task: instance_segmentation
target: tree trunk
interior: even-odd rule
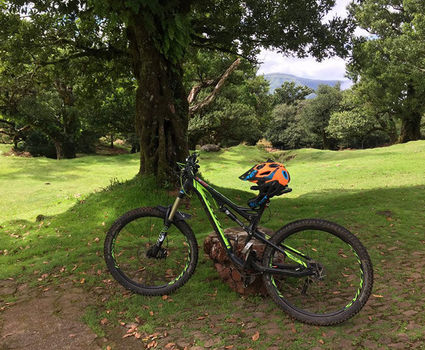
[[[183,72],[180,62],[172,63],[159,51],[145,27],[142,20],[135,18],[132,25],[128,25],[127,32],[135,77],[138,83],[136,94],[136,128],[140,138],[140,173],[155,175],[160,182],[168,181],[172,175],[178,161],[183,161],[188,153],[187,129],[188,125],[188,108],[187,95],[184,90],[182,79]]]
[[[61,143],[55,140],[54,139],[54,143],[56,151],[57,160],[60,160],[62,155],[62,150]]]
[[[420,139],[421,137],[420,127],[422,116],[421,114],[416,112],[412,112],[412,113],[409,117],[405,118],[402,119],[401,132],[400,131],[399,143],[403,143]]]
[[[77,138],[78,132],[80,128],[80,124],[77,113],[74,109],[75,97],[73,93],[73,88],[58,80],[55,81],[55,86],[63,102],[62,117],[63,124],[62,143],[62,151],[64,158],[76,158]]]

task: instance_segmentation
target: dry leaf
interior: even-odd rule
[[[377,294],[371,294],[376,298],[383,298],[383,295]]]
[[[103,326],[104,325],[108,323],[108,319],[107,318],[103,318],[100,322]]]
[[[162,300],[167,300],[168,299],[168,295],[163,295],[162,298]]]
[[[108,345],[106,348],[106,350],[112,350],[112,347]]]
[[[260,334],[258,331],[251,337],[253,341],[257,341],[259,339],[260,335]]]
[[[83,278],[80,280],[80,284],[84,284],[85,282],[85,278]]]
[[[154,314],[154,312],[153,311],[149,311],[150,316],[153,316]]]
[[[152,342],[147,345],[147,347],[148,349],[157,347],[158,343],[154,340]]]
[[[166,349],[170,349],[174,347],[176,344],[171,342],[171,343],[166,344],[165,347]]]
[[[319,339],[319,343],[324,344],[324,341],[321,339]]]

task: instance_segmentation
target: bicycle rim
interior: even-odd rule
[[[163,257],[159,258],[149,257],[147,253],[150,248],[155,244],[161,231],[164,226],[163,218],[159,217],[145,216],[136,218],[125,224],[113,238],[112,247],[112,257],[114,261],[115,267],[121,276],[129,283],[137,287],[149,289],[159,289],[174,285],[180,280],[188,269],[190,264],[191,253],[191,249],[188,238],[173,224],[168,230],[167,237],[163,243]]]
[[[276,290],[281,302],[298,313],[310,317],[330,317],[345,313],[358,299],[363,288],[364,280],[364,268],[358,254],[352,246],[338,236],[326,231],[317,229],[302,229],[285,237],[281,243],[307,255],[311,258],[310,262],[316,262],[318,266],[316,275],[304,277],[271,276],[271,282]],[[270,266],[284,262],[289,263],[295,262],[287,256],[275,250],[271,255],[269,262]]]

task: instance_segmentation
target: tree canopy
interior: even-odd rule
[[[100,60],[123,63],[122,67],[131,67],[137,85],[135,101],[135,123],[141,146],[141,172],[155,175],[161,180],[166,180],[171,173],[176,161],[181,161],[188,153],[187,133],[188,125],[188,112],[187,93],[183,83],[183,65],[188,51],[191,47],[209,51],[218,51],[234,54],[254,60],[260,48],[276,48],[280,53],[302,56],[310,54],[320,59],[330,55],[347,53],[347,39],[352,28],[349,21],[335,17],[325,21],[324,17],[334,5],[335,0],[267,0],[231,1],[219,0],[193,1],[173,0],[169,1],[151,0],[97,0],[43,1],[9,0],[1,3],[3,11],[0,17],[0,50],[3,55],[7,51],[9,61],[25,65],[32,73],[41,67],[76,64],[82,72],[90,76],[85,63]]]
[[[359,25],[370,33],[369,37],[355,39],[350,67],[351,77],[358,81],[358,90],[364,102],[369,104],[376,115],[388,115],[401,120],[401,130],[399,140],[403,142],[420,139],[420,123],[425,110],[425,8],[423,1],[413,0],[364,0],[355,1],[351,7],[351,12]]]

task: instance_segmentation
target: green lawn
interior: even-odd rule
[[[94,191],[101,189],[117,181],[128,180],[135,176],[138,170],[139,160],[137,155],[123,155],[119,157],[105,156],[89,156],[68,160],[56,160],[43,157],[31,158],[18,157],[14,156],[8,157],[1,156],[5,152],[10,149],[10,145],[0,145],[0,193],[3,199],[0,203],[0,222],[12,219],[25,219],[34,220],[37,215],[54,215],[65,211],[75,204],[76,199],[82,199]]]
[[[272,199],[270,216],[266,213],[263,225],[275,229],[292,220],[309,217],[327,218],[346,226],[360,238],[370,253],[374,266],[376,280],[372,297],[360,314],[340,326],[325,328],[312,327],[295,322],[276,308],[270,299],[257,297],[241,298],[220,281],[210,261],[201,254],[197,270],[191,280],[167,301],[127,293],[112,280],[105,268],[102,256],[104,234],[116,217],[130,209],[140,206],[169,205],[173,200],[164,189],[155,189],[153,178],[134,178],[128,182],[111,181],[132,179],[138,169],[138,156],[92,156],[62,161],[40,158],[0,157],[0,189],[2,196],[0,211],[0,279],[12,278],[27,282],[34,286],[59,283],[64,279],[71,279],[79,286],[102,291],[102,302],[87,311],[85,321],[100,334],[109,332],[121,322],[130,322],[137,317],[143,321],[138,329],[143,333],[150,334],[157,331],[182,332],[187,338],[203,346],[207,338],[217,338],[218,346],[234,344],[233,349],[267,349],[274,345],[291,349],[310,349],[316,346],[327,348],[340,347],[368,348],[379,347],[387,348],[400,343],[412,347],[420,344],[425,328],[425,316],[423,312],[423,290],[425,283],[423,276],[425,217],[425,140],[383,148],[334,152],[309,149],[270,153],[258,148],[240,145],[217,153],[202,153],[200,164],[203,177],[220,191],[243,204],[256,194],[248,189],[250,184],[239,180],[239,176],[257,162],[273,157],[285,163],[291,175],[292,193]],[[212,230],[197,201],[194,197],[184,210],[194,215],[190,221],[201,248],[204,237]],[[47,216],[42,222],[34,222],[38,213]],[[251,340],[256,330],[260,332],[260,341]],[[106,318],[110,321],[101,327],[99,321]],[[282,332],[270,332],[271,324]]]

